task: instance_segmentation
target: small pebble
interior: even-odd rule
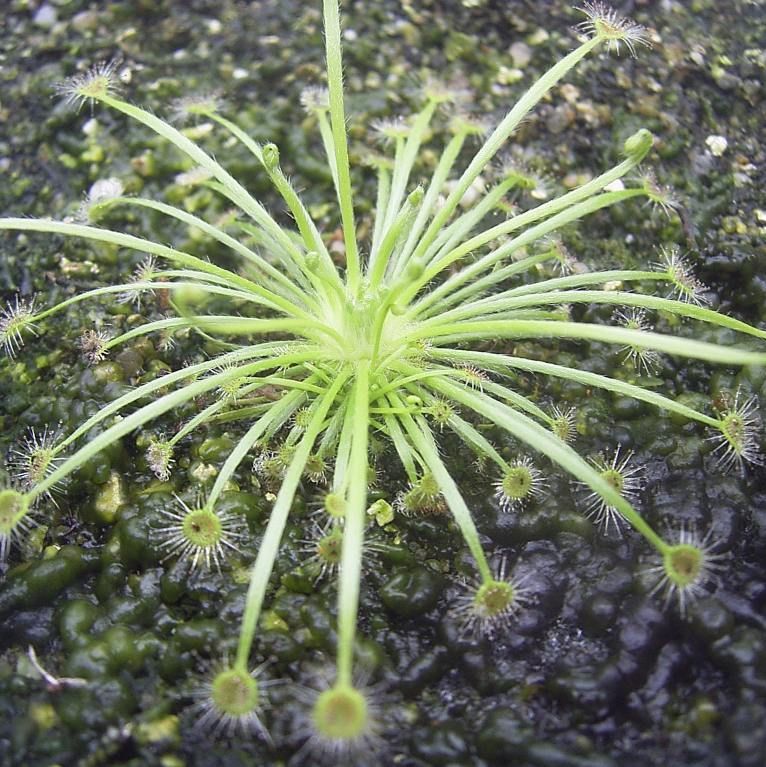
[[[706,144],[709,150],[715,157],[721,157],[728,147],[728,143],[725,137],[718,135],[709,135],[706,139]]]
[[[36,25],[45,29],[49,29],[55,25],[57,21],[57,10],[52,6],[44,3],[36,12],[33,20]]]
[[[522,69],[528,64],[532,56],[532,52],[529,46],[523,42],[515,42],[510,47],[509,52],[513,60],[513,63],[515,67]]]

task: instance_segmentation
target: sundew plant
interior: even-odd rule
[[[493,568],[443,445],[448,434],[493,478],[493,493],[503,513],[520,514],[544,495],[541,460],[550,459],[591,493],[584,510],[606,534],[632,527],[654,552],[657,597],[686,612],[689,602],[713,586],[722,563],[711,541],[686,528],[664,538],[632,506],[641,488],[628,453],[588,461],[573,448],[574,413],[529,397],[513,386],[519,374],[549,377],[632,398],[706,427],[722,465],[734,469],[759,460],[756,403],[736,392],[706,413],[639,384],[516,353],[514,342],[571,340],[612,344],[640,374],[652,373],[662,354],[736,366],[766,363],[766,352],[702,342],[692,337],[653,332],[651,316],[673,316],[763,340],[765,332],[706,307],[704,288],[676,248],[645,258],[645,268],[585,271],[554,235],[564,226],[635,197],[675,216],[675,200],[640,167],[654,139],[646,129],[626,138],[620,163],[562,195],[520,211],[506,200],[534,183],[528,171],[513,162],[497,163],[526,115],[586,57],[602,50],[634,55],[650,42],[647,31],[596,2],[584,5],[579,46],[544,73],[491,130],[484,115],[470,114],[460,88],[426,82],[422,107],[411,118],[375,125],[388,151],[367,156],[378,176],[373,228],[369,240],[359,241],[346,126],[338,0],[323,0],[328,88],[306,90],[303,105],[316,119],[337,197],[343,248],[331,247],[281,168],[278,147],[257,142],[225,116],[217,97],[184,98],[168,121],[125,100],[118,64],[101,64],[59,86],[59,92],[73,106],[97,105],[116,110],[155,132],[194,164],[189,176],[226,200],[234,212],[215,223],[166,202],[127,194],[115,178],[95,183],[75,220],[0,218],[0,229],[54,234],[111,244],[144,260],[122,283],[81,292],[49,308],[23,296],[12,299],[0,315],[0,342],[11,357],[70,306],[87,301],[150,302],[162,294],[173,314],[139,324],[118,335],[89,330],[79,342],[86,358],[94,364],[148,336],[167,346],[177,334],[192,334],[220,352],[125,392],[66,435],[51,426],[31,433],[12,458],[12,483],[0,489],[0,557],[13,559],[19,542],[54,512],[69,476],[106,448],[194,401],[209,402],[170,435],[157,428],[145,459],[160,480],[169,480],[185,437],[214,423],[240,423],[239,438],[204,495],[192,503],[178,498],[166,510],[156,541],[166,559],[181,558],[193,572],[223,565],[228,554],[243,549],[249,532],[243,522],[219,507],[238,470],[252,468],[275,493],[251,570],[235,655],[221,659],[199,706],[201,719],[213,729],[270,740],[264,690],[269,669],[253,671],[264,605],[289,515],[303,483],[316,487],[322,499],[306,533],[318,575],[337,577],[337,655],[329,683],[309,704],[308,748],[336,758],[374,746],[381,728],[374,716],[374,702],[355,668],[354,652],[371,488],[383,456],[398,460],[408,485],[393,501],[394,514],[450,513],[466,544],[477,573],[455,612],[466,634],[504,632],[531,597],[510,570]],[[177,123],[204,119],[247,150],[269,178],[292,217],[285,227],[227,170],[225,158],[212,157]],[[225,264],[105,226],[116,209],[144,209],[182,224],[231,251]],[[447,124],[450,135],[429,178],[417,185],[418,158],[437,121]],[[577,321],[577,306],[614,306],[611,324]],[[502,432],[519,448],[513,459],[496,444]]]

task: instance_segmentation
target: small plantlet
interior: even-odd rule
[[[641,172],[639,178],[644,187],[647,197],[647,203],[655,209],[665,215],[671,215],[681,208],[681,203],[675,196],[670,188],[662,185],[658,181],[654,171],[648,169]]]
[[[248,380],[245,376],[240,376],[235,373],[223,380],[218,389],[220,396],[224,399],[236,404],[248,384]],[[227,364],[220,368],[221,372],[227,372],[231,373],[236,370],[235,366]]]
[[[32,666],[45,683],[46,690],[51,693],[56,693],[68,688],[84,688],[88,686],[88,680],[77,677],[57,677],[45,669],[40,663],[37,657],[34,647],[31,644],[28,648],[27,656]]]
[[[174,448],[172,443],[167,440],[153,438],[150,442],[145,455],[148,466],[160,481],[167,481],[171,475],[171,471],[174,461]]]
[[[467,364],[459,367],[460,376],[463,380],[470,388],[483,392],[484,384],[489,381],[489,375],[483,370],[474,365]]]
[[[97,223],[109,209],[109,203],[122,197],[125,191],[122,182],[116,178],[99,179],[91,186],[76,215],[76,220],[86,223],[90,222]]]
[[[172,105],[173,112],[171,120],[175,123],[184,123],[192,121],[209,114],[220,112],[224,106],[220,94],[215,92],[185,96],[174,101]]]
[[[305,110],[310,113],[315,112],[320,112],[324,113],[328,112],[330,108],[329,103],[329,92],[327,88],[314,86],[306,88],[301,92],[301,103]]]
[[[43,499],[101,454],[136,432],[153,475],[169,483],[173,465],[187,466],[184,439],[224,424],[234,442],[219,466],[207,461],[193,476],[205,490],[193,502],[161,509],[155,538],[165,560],[178,558],[199,583],[231,553],[250,563],[246,593],[236,603],[242,614],[234,660],[215,674],[196,704],[201,723],[216,733],[254,735],[270,743],[264,724],[263,685],[249,669],[261,643],[284,539],[299,525],[319,525],[309,553],[322,575],[338,574],[334,677],[313,703],[303,752],[328,761],[366,764],[381,739],[369,692],[354,682],[360,597],[370,506],[378,524],[404,536],[389,506],[370,504],[370,486],[379,477],[384,493],[399,480],[408,488],[396,496],[395,510],[405,516],[442,515],[422,525],[460,534],[477,576],[458,603],[456,615],[466,631],[494,636],[508,630],[531,597],[521,580],[492,569],[475,516],[456,480],[455,466],[491,466],[497,500],[504,511],[519,511],[542,494],[541,460],[554,464],[588,489],[587,512],[602,528],[629,527],[662,558],[660,588],[682,609],[716,580],[717,555],[683,531],[677,544],[666,541],[633,506],[641,484],[629,453],[589,462],[574,448],[575,410],[550,402],[548,381],[629,398],[714,430],[723,467],[759,461],[756,404],[737,399],[711,414],[651,388],[554,357],[560,342],[609,344],[648,374],[659,355],[731,366],[766,365],[764,349],[713,343],[650,328],[643,312],[686,320],[763,343],[766,332],[709,309],[702,284],[675,247],[662,249],[660,263],[589,271],[559,244],[557,232],[610,207],[644,201],[675,217],[678,206],[661,186],[635,174],[655,143],[649,130],[639,129],[616,148],[619,160],[565,192],[518,165],[496,172],[496,163],[533,108],[549,99],[584,59],[602,49],[635,53],[650,42],[647,31],[598,2],[586,3],[581,42],[530,86],[491,129],[484,115],[466,114],[462,89],[427,84],[414,116],[373,125],[382,146],[361,162],[376,175],[377,191],[370,216],[354,195],[344,92],[339,0],[322,0],[328,87],[305,91],[306,124],[316,126],[338,208],[334,221],[312,215],[333,206],[307,206],[282,169],[279,146],[257,141],[227,115],[217,95],[183,100],[166,119],[123,98],[117,63],[100,64],[57,89],[72,106],[99,105],[135,122],[185,157],[189,169],[175,178],[174,193],[211,196],[226,212],[206,216],[181,205],[127,193],[119,179],[94,183],[77,219],[0,218],[0,231],[50,234],[105,244],[118,254],[142,254],[121,265],[120,282],[78,292],[48,308],[16,296],[0,314],[0,344],[10,357],[67,311],[86,301],[130,301],[138,312],[110,331],[89,329],[79,342],[83,356],[99,370],[118,368],[121,354],[156,340],[155,349],[205,347],[188,365],[138,376],[66,435],[32,441],[16,485],[0,490],[0,560],[15,556],[23,538],[48,512]],[[251,159],[289,215],[276,218],[227,167],[225,159],[200,145],[213,130]],[[260,487],[271,507],[251,535],[241,515],[226,511],[225,494],[246,481]],[[168,244],[108,226],[120,210],[138,225],[149,217],[196,234],[185,242]],[[321,509],[309,517],[295,500],[308,481],[322,486]],[[617,309],[606,322],[585,322],[580,307]],[[179,130],[173,122],[203,121],[205,130]],[[441,154],[425,145],[444,137]],[[508,450],[535,456],[507,460]],[[147,429],[171,435],[149,440]],[[521,382],[536,378],[534,393]]]
[[[382,144],[402,142],[410,135],[411,129],[405,118],[401,116],[379,120],[372,124],[372,129],[378,133]]]
[[[80,338],[78,344],[85,359],[91,364],[95,364],[106,359],[108,355],[108,346],[110,337],[106,330],[87,330]]]
[[[311,420],[311,412],[309,408],[301,408],[294,413],[294,425],[302,431],[307,428]]]
[[[343,685],[327,689],[319,695],[313,709],[313,717],[317,733],[328,740],[335,740],[339,741],[356,739],[364,733],[368,726],[367,702],[361,692],[353,687]]]
[[[325,484],[328,468],[325,458],[318,454],[312,454],[307,459],[306,464],[304,469],[304,473],[307,479],[316,484]]]

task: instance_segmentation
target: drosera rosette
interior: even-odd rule
[[[205,131],[186,131],[121,97],[118,65],[100,65],[59,89],[70,103],[106,106],[153,132],[183,155],[192,175],[232,213],[212,221],[168,202],[113,191],[93,196],[86,221],[0,217],[0,230],[76,237],[156,259],[137,277],[126,264],[124,282],[80,292],[49,308],[13,298],[0,316],[0,341],[10,356],[60,312],[86,301],[116,302],[124,295],[162,296],[174,314],[132,324],[111,337],[92,330],[82,350],[94,361],[151,337],[202,339],[208,355],[122,392],[51,447],[51,469],[25,490],[7,489],[0,494],[0,545],[4,555],[29,523],[32,505],[100,452],[137,431],[160,428],[171,413],[186,419],[150,447],[147,463],[159,479],[167,478],[184,437],[225,424],[236,439],[203,496],[164,511],[160,537],[164,551],[197,571],[220,565],[226,554],[245,547],[251,533],[216,509],[223,493],[247,474],[244,468],[251,460],[273,508],[253,536],[259,541],[247,587],[235,658],[213,677],[211,721],[260,734],[261,691],[250,671],[261,637],[261,617],[296,496],[308,483],[321,484],[330,536],[342,530],[337,567],[337,638],[334,676],[313,702],[310,725],[322,759],[367,752],[377,738],[370,697],[355,679],[355,645],[373,463],[388,467],[392,456],[404,469],[408,511],[448,512],[462,536],[479,577],[466,602],[467,623],[481,631],[506,631],[526,599],[523,583],[492,569],[473,513],[450,468],[456,458],[444,449],[455,442],[492,468],[508,505],[534,500],[540,455],[561,468],[593,492],[592,510],[606,522],[629,525],[669,563],[675,590],[690,595],[697,580],[693,543],[667,543],[631,505],[631,471],[617,454],[604,465],[592,465],[573,448],[574,416],[550,408],[546,379],[636,400],[722,433],[723,453],[743,462],[754,459],[752,409],[738,401],[728,410],[706,413],[654,388],[555,360],[557,343],[589,343],[732,366],[766,364],[765,350],[701,342],[679,323],[675,334],[628,323],[582,321],[577,305],[669,314],[713,328],[724,328],[763,344],[766,332],[704,306],[704,289],[675,250],[644,268],[574,269],[551,237],[575,222],[631,200],[647,200],[676,215],[653,185],[629,180],[653,148],[653,135],[642,128],[626,139],[615,164],[560,195],[553,186],[520,210],[509,210],[506,198],[530,182],[518,174],[493,178],[492,165],[531,110],[550,97],[581,61],[600,49],[637,51],[649,39],[645,30],[596,2],[585,6],[584,40],[531,85],[492,130],[477,129],[439,89],[430,89],[413,117],[386,128],[385,162],[375,161],[378,185],[368,241],[359,241],[344,101],[339,1],[323,0],[328,91],[304,99],[325,150],[338,208],[339,234],[324,235],[281,166],[279,147],[258,142],[225,115],[218,100],[199,99],[184,112],[205,122]],[[200,142],[213,130],[250,155],[289,211],[284,225]],[[228,255],[218,264],[195,236],[179,247],[106,227],[104,214],[116,207],[143,211],[202,234]],[[416,164],[439,121],[448,126],[446,144],[420,186],[414,180]],[[510,462],[499,443],[510,438],[519,455],[534,454],[534,463]],[[540,381],[539,397],[514,384],[533,375]],[[371,458],[373,444],[386,444],[387,456]],[[523,482],[506,480],[513,468],[524,472]]]

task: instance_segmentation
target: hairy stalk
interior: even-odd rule
[[[361,273],[352,200],[343,95],[343,75],[342,71],[339,8],[338,0],[323,0],[327,68],[334,161],[337,177],[337,191],[340,208],[346,255],[347,279],[350,292],[354,296],[359,288]]]
[[[344,685],[352,685],[353,653],[359,597],[367,492],[368,459],[367,454],[368,433],[369,363],[363,360],[356,368],[351,403],[353,416],[351,430],[351,442],[348,473],[347,508],[344,520],[342,549],[338,595],[337,683]]]
[[[487,582],[493,578],[480,541],[479,534],[469,510],[455,482],[440,457],[430,428],[422,417],[414,418],[406,415],[401,418],[404,428],[426,464],[430,472],[434,476],[467,545],[473,556],[482,579]],[[401,406],[401,400],[394,396],[390,396],[392,403]]]
[[[507,338],[555,338],[585,340],[633,346],[639,348],[650,348],[673,355],[698,359],[721,364],[744,365],[761,365],[766,363],[766,353],[724,348],[719,345],[650,332],[592,324],[550,321],[510,320],[476,320],[435,325],[427,330],[417,329],[409,335],[413,339],[427,337],[431,339],[440,339],[439,343],[451,343],[486,337]]]
[[[248,668],[250,652],[265,594],[288,516],[304,467],[329,410],[342,388],[348,380],[351,371],[346,369],[338,371],[335,381],[322,397],[288,467],[266,527],[251,574],[240,631],[236,660],[236,667],[244,670]]]
[[[660,409],[675,413],[691,420],[695,420],[709,426],[718,427],[719,421],[683,404],[650,390],[606,376],[542,361],[485,352],[478,352],[449,349],[435,349],[432,353],[433,358],[481,365],[498,369],[508,368],[552,376],[613,392],[654,405]]]

